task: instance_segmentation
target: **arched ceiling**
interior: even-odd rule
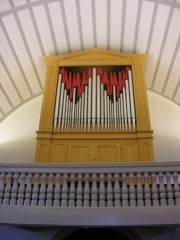
[[[45,77],[45,67],[43,61],[43,56],[61,54],[77,51],[90,48],[101,48],[130,53],[147,53],[148,57],[145,74],[146,78],[146,84],[148,89],[168,98],[176,104],[180,106],[180,0],[0,0],[0,13],[1,17],[0,26],[0,49],[1,53],[0,76],[0,121],[2,121],[11,113],[23,104],[41,94],[43,89]]]

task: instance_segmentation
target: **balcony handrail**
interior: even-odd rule
[[[49,164],[24,164],[16,163],[18,164],[8,163],[0,163],[0,172],[24,172],[29,173],[33,171],[35,173],[93,173],[103,173],[107,172],[108,173],[123,173],[144,172],[170,172],[175,171],[179,172],[180,170],[180,162],[157,162],[155,163],[116,163],[108,164],[104,163],[100,164]]]
[[[50,225],[67,225],[75,226],[80,225],[92,226],[96,225],[101,226],[134,225],[149,225],[180,224],[180,163],[176,162],[170,163],[151,163],[94,164],[0,164],[0,223],[39,224],[49,224],[48,218],[50,217],[52,221]],[[48,217],[45,220],[44,216]]]

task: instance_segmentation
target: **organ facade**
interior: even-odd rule
[[[47,67],[47,71],[40,122],[39,129],[37,133],[36,162],[47,163],[91,163],[136,162],[149,162],[153,161],[152,131],[150,127],[149,115],[144,75],[144,71],[146,59],[146,55],[142,54],[127,54],[98,49],[93,49],[84,51],[57,56],[51,56],[45,57],[45,62]]]

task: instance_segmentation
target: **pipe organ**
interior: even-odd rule
[[[85,51],[57,56],[44,57],[47,67],[47,73],[39,129],[37,133],[36,162],[73,163],[91,163],[132,162],[153,161],[152,133],[150,126],[148,107],[144,77],[143,73],[145,64],[146,56],[142,54],[125,54],[99,49],[93,49]]]
[[[114,131],[136,131],[136,124],[132,75],[131,66],[122,65],[120,66],[116,66],[109,68],[103,66],[95,67],[61,67],[59,70],[54,114],[53,127],[54,131],[105,131],[109,130]]]

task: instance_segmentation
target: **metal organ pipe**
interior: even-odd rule
[[[60,98],[59,107],[58,122],[58,131],[60,128],[62,117],[63,102],[64,90],[64,83],[61,84]]]
[[[104,85],[102,82],[100,85],[100,98],[101,96],[100,101],[100,106],[101,116],[100,114],[101,125],[102,131],[104,127],[104,116],[105,118],[104,113],[104,104],[105,106],[104,97]]]
[[[117,124],[116,120],[117,122],[117,117],[116,112],[117,114],[116,101],[116,88],[117,87],[113,86],[113,106],[114,120],[114,126],[116,131],[116,122]]]
[[[104,112],[105,126],[105,130],[107,130],[108,122],[108,117],[107,104],[107,92],[105,89],[104,94]]]
[[[99,131],[100,119],[100,96],[101,98],[100,93],[100,77],[101,76],[97,75],[97,97],[96,95],[97,103],[97,128]]]
[[[105,131],[135,131],[136,127],[134,97],[132,77],[132,73],[129,67],[127,66],[126,74],[118,76],[123,76],[123,80],[116,77],[115,73],[111,73],[111,79],[106,78],[107,74],[103,76],[104,72],[100,69],[100,71],[97,71],[96,67],[93,67],[85,79],[80,79],[80,74],[74,73],[73,79],[68,79],[66,69],[59,74],[56,94],[53,127],[54,131]]]
[[[92,92],[92,78],[89,78],[88,93],[88,129],[90,129],[91,117],[91,112],[93,105],[92,104],[92,100],[91,96]]]
[[[85,87],[85,93],[84,106],[84,130],[86,130],[87,118],[87,102],[88,104],[87,99],[87,94],[88,90],[86,85]]]
[[[92,126],[94,131],[96,119],[96,92],[97,88],[96,90],[97,82],[96,84],[97,80],[96,73],[96,68],[93,68],[93,73],[92,88]]]
[[[55,132],[58,123],[58,119],[59,107],[60,94],[61,82],[62,75],[60,74],[59,73],[58,84],[56,95],[55,111],[54,118],[54,130]]]
[[[136,120],[135,117],[135,113],[134,98],[133,84],[132,81],[132,74],[131,70],[128,71],[129,81],[130,99],[131,115],[131,121],[133,128],[134,131],[135,129]]]

